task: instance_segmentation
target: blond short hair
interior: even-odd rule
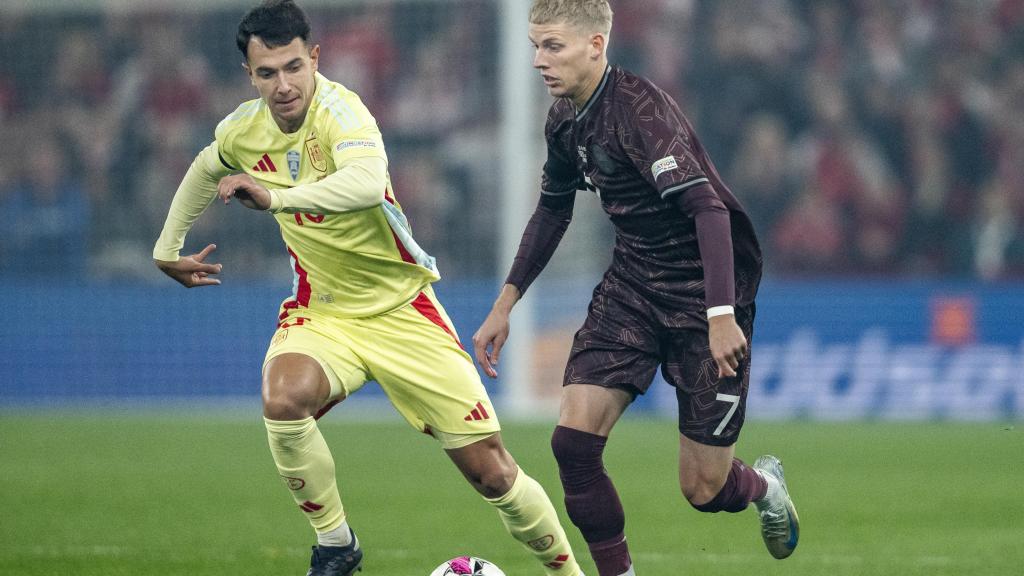
[[[611,31],[613,14],[607,0],[534,0],[530,12],[529,20],[531,24],[543,25],[564,23],[582,28],[585,32],[600,33],[609,36]]]

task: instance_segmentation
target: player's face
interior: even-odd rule
[[[244,66],[261,97],[265,101],[278,125],[286,132],[293,132],[301,127],[315,90],[315,78],[314,74],[317,70],[319,45],[309,49],[303,40],[297,37],[288,45],[270,48],[266,46],[261,39],[253,35],[248,44],[248,61]]]
[[[570,24],[561,23],[557,24],[530,24],[529,37],[535,49],[533,66],[538,69],[550,94],[555,97],[569,97],[578,105],[584,104],[596,87],[604,70],[604,55],[605,37],[600,34],[589,34]]]

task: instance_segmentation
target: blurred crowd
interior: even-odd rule
[[[616,13],[610,59],[647,76],[678,99],[730,187],[746,205],[760,234],[769,276],[932,276],[999,279],[1024,275],[1024,0],[611,0]],[[241,102],[255,95],[242,70],[233,34],[242,10],[191,12],[120,11],[12,14],[0,10],[0,182],[0,277],[122,278],[151,276],[150,252],[175,189],[196,152],[212,139],[213,126]],[[393,184],[421,243],[437,256],[447,277],[495,276],[498,178],[498,1],[420,2],[408,0],[309,9],[316,41],[322,45],[321,72],[357,91],[377,118],[388,146]],[[191,237],[198,242],[216,241],[241,275],[287,274],[281,242],[272,219],[216,205],[201,219]]]

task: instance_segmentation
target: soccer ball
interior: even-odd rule
[[[447,561],[443,563],[431,572],[430,576],[457,576],[461,575],[472,576],[506,576],[504,572],[492,563],[486,560],[469,556],[461,556]]]

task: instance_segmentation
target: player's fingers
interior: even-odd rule
[[[501,351],[506,341],[507,337],[503,335],[499,335],[495,337],[490,357],[493,365],[498,365]]]
[[[208,274],[219,274],[222,269],[222,264],[201,264],[196,267],[196,271]]]
[[[478,334],[473,336],[473,340],[474,354],[478,364],[488,376],[492,376],[493,370],[488,360],[486,348],[487,344],[486,340]]]
[[[719,369],[718,374],[718,378],[733,377],[737,374],[734,369],[732,358],[715,359]]]
[[[216,245],[211,243],[205,247],[202,251],[194,256],[194,259],[198,262],[202,262],[210,253],[216,249]]]

